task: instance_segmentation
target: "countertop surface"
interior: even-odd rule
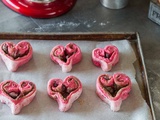
[[[160,25],[157,24],[151,21],[148,17],[149,6],[150,0],[129,0],[129,4],[124,9],[114,10],[108,9],[102,6],[99,0],[78,0],[73,8],[67,13],[61,16],[55,18],[45,19],[37,19],[21,15],[13,11],[4,5],[1,0],[0,5],[0,32],[28,32],[26,33],[36,32],[40,33],[47,32],[58,32],[56,33],[63,32],[138,32],[140,36],[145,61],[146,65],[147,71],[153,102],[154,107],[157,120],[160,119],[160,61],[160,54],[159,56],[160,48]]]

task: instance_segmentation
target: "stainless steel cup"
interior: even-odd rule
[[[112,9],[120,9],[125,7],[126,5],[127,7],[128,1],[129,0],[100,0],[101,4],[106,7]]]

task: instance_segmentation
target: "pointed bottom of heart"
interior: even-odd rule
[[[100,90],[98,88],[96,92],[97,94],[101,99],[102,100],[106,103],[110,105],[110,109],[115,112],[120,110],[121,105],[122,103],[122,99],[120,98],[116,100],[111,100],[104,96]]]
[[[57,101],[59,106],[59,110],[63,112],[65,112],[69,110],[72,106],[73,102],[77,100],[81,94],[82,93],[82,89],[80,89],[80,90],[75,93],[77,94],[73,94],[71,98],[70,98],[65,104],[63,100],[59,99],[57,99]]]
[[[12,115],[13,114],[18,114],[25,105],[26,107],[29,103],[30,105],[30,103],[33,99],[36,93],[33,94],[28,98],[23,99],[23,100],[16,104],[9,99],[5,97],[2,95],[0,95],[0,100],[1,102],[6,104],[10,107]]]

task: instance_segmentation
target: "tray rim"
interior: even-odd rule
[[[13,39],[19,40],[22,39],[26,39],[43,40],[71,40],[72,37],[72,40],[86,40],[88,38],[90,39],[92,36],[92,40],[96,40],[96,42],[99,38],[100,39],[99,41],[107,41],[108,39],[113,40],[113,39],[120,40],[124,39],[124,38],[128,40],[132,40],[132,39],[136,38],[136,32],[74,32],[76,33],[71,32],[55,33],[56,32],[50,33],[44,33],[46,32],[40,33],[33,33],[35,32],[29,33],[24,32],[20,33],[14,32],[15,33],[5,32],[0,32],[0,39],[8,40],[10,39],[14,40]],[[115,36],[116,34],[116,38]],[[102,39],[103,36],[103,40]]]
[[[145,76],[144,80],[145,79],[147,80],[145,80],[147,88],[145,89],[148,91],[146,91],[148,95],[149,105],[150,106],[153,119],[154,120],[156,120],[155,112],[153,104],[153,101],[151,95],[150,87],[148,79],[147,71],[145,61],[143,54],[143,52],[140,39],[140,35],[137,33],[136,32],[137,36],[137,43],[138,41],[137,47],[139,47],[139,53],[143,67],[144,76],[143,77]]]
[[[125,39],[135,43],[136,45],[136,51],[138,55],[138,61],[141,66],[140,70],[142,75],[141,77],[144,79],[145,95],[145,99],[150,108],[153,120],[156,120],[155,112],[151,95],[150,87],[146,68],[145,61],[143,54],[143,50],[141,44],[140,36],[138,32],[63,32],[59,33],[55,32],[48,33],[42,32],[44,33],[33,33],[35,32],[29,33],[24,32],[20,33],[14,32],[15,33],[5,32],[0,32],[0,40],[12,40],[10,41],[16,40],[20,40],[24,39],[31,40],[64,40],[69,41],[67,40],[72,40],[85,41],[83,40],[90,41],[109,41],[120,40]]]

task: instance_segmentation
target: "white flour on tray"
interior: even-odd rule
[[[135,78],[136,73],[133,64],[136,59],[135,54],[130,44],[127,40],[107,42],[85,41],[51,41],[47,40],[44,41],[28,40],[31,44],[33,48],[33,58],[26,64],[21,67],[15,72],[9,72],[1,59],[0,60],[0,67],[1,65],[0,74],[0,82],[4,80],[13,80],[18,83],[23,80],[29,80],[35,83],[37,87],[37,92],[36,96],[32,102],[28,106],[24,107],[18,115],[12,115],[10,109],[7,105],[0,103],[0,119],[5,120],[54,120],[89,120],[148,120],[152,120],[150,110],[145,100],[142,97],[141,93]],[[131,78],[132,84],[132,89],[130,95],[127,99],[123,101],[120,111],[116,112],[111,111],[109,105],[103,102],[95,93],[96,89],[96,80],[98,76],[105,73],[112,74],[117,72],[121,72],[127,74]],[[66,112],[61,112],[59,111],[57,102],[47,96],[47,83],[49,79],[53,78],[57,78],[64,79],[69,75],[73,75],[80,79],[83,86],[83,90],[82,94],[78,100],[74,102],[70,110]],[[58,44],[65,45],[70,42],[75,42],[81,49],[83,57],[81,62],[73,66],[72,72],[67,73],[62,73],[60,66],[52,62],[49,55],[51,50],[54,46]],[[120,60],[118,64],[109,72],[104,72],[99,68],[93,65],[91,58],[91,53],[94,48],[105,48],[103,47],[110,44],[117,46],[120,52]],[[11,42],[17,43],[18,41],[15,40]],[[5,42],[1,40],[0,43]]]

